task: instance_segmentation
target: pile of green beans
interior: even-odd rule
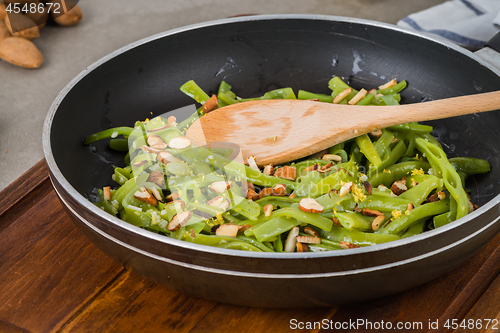
[[[112,179],[119,186],[96,189],[99,198],[94,204],[107,212],[141,228],[173,238],[199,244],[237,250],[273,252],[309,252],[337,250],[378,244],[412,236],[462,218],[474,209],[465,187],[467,175],[489,172],[490,166],[486,160],[461,157],[448,159],[439,142],[431,135],[432,127],[416,123],[388,127],[336,145],[318,154],[279,166],[266,166],[264,170],[238,163],[230,158],[232,150],[193,146],[189,141],[186,146],[176,147],[172,140],[182,138],[193,122],[206,113],[201,106],[193,115],[180,123],[160,116],[150,120],[136,122],[134,126],[113,128],[88,136],[84,141],[85,146],[106,138],[111,148],[126,152],[124,167],[115,166]],[[266,99],[311,99],[319,102],[364,105],[398,105],[401,99],[399,92],[406,87],[406,81],[394,82],[369,91],[353,89],[338,77],[333,77],[328,84],[332,94],[319,94],[299,90],[297,96],[291,88],[276,89],[256,98],[240,98],[226,81],[221,82],[218,93],[211,97],[192,80],[180,87],[182,91],[203,106],[211,99],[220,107],[249,100]],[[161,145],[152,144],[153,136]]]

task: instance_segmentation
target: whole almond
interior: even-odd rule
[[[40,1],[36,0],[32,0],[29,2],[37,4],[36,5],[36,10],[26,12],[25,15],[26,16],[33,20],[39,28],[40,29],[44,26],[47,21],[49,15],[47,11],[47,7],[40,6]]]
[[[54,0],[46,3],[52,3],[55,5],[51,8],[59,8],[56,4],[60,5],[60,10],[58,10],[59,14],[53,11],[50,14],[56,23],[63,26],[71,26],[75,25],[81,21],[83,14],[81,8],[77,5],[71,1],[67,0],[61,1],[63,0]]]
[[[0,58],[14,65],[26,68],[36,68],[40,67],[43,61],[43,57],[41,53],[35,45],[30,41],[26,39],[18,37],[9,37],[0,42]]]
[[[0,42],[4,39],[9,37],[11,36],[10,33],[7,28],[3,20],[0,20]]]
[[[0,20],[5,18],[7,16],[5,4],[3,3],[4,2],[0,3]]]
[[[18,13],[10,13],[5,19],[5,24],[10,33],[15,37],[20,37],[25,38],[29,40],[32,40],[39,37],[39,29],[34,21],[28,17],[22,14]],[[13,30],[18,31],[14,33]]]

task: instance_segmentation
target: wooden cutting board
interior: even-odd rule
[[[299,310],[274,310],[234,306],[198,299],[166,288],[125,270],[94,247],[73,224],[60,203],[49,181],[46,163],[42,160],[22,176],[0,193],[0,332],[110,332],[197,332],[289,332],[304,326],[303,332],[324,332],[329,325],[344,325],[342,332],[383,332],[375,326],[389,323],[395,326],[397,322],[422,324],[422,329],[409,330],[415,332],[438,332],[455,331],[444,327],[447,320],[456,319],[457,326],[465,319],[466,325],[471,320],[482,320],[483,331],[458,328],[455,332],[498,332],[500,323],[492,330],[493,321],[485,331],[487,319],[500,319],[500,234],[479,253],[460,267],[446,275],[422,286],[397,295],[369,302],[326,308]],[[358,330],[348,326],[358,320],[372,323],[372,330],[360,326]],[[429,323],[435,324],[438,320],[439,329],[429,329]]]

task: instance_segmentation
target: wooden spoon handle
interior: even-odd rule
[[[406,122],[421,121],[439,119],[488,111],[500,110],[500,91],[495,91],[486,93],[464,96],[447,99],[431,101],[422,103],[409,104],[398,106],[391,113],[394,117],[392,125],[400,124]],[[391,106],[385,107],[385,109],[391,108]],[[384,110],[380,109],[379,112]]]
[[[431,120],[500,109],[500,91],[487,93],[399,106],[356,106],[325,103],[303,100],[261,100],[234,104],[214,111],[201,118],[191,126],[186,134],[196,145],[204,145],[211,142],[229,142],[239,146],[245,159],[252,155],[256,157],[258,165],[275,164],[289,161],[309,155],[365,133],[385,127],[412,122]]]

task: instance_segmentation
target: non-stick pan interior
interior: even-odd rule
[[[377,86],[393,78],[408,81],[408,87],[402,94],[402,103],[417,103],[422,101],[490,91],[500,89],[500,79],[495,73],[475,60],[471,53],[390,27],[366,22],[327,17],[308,19],[297,17],[265,18],[252,17],[226,21],[164,34],[136,47],[131,47],[97,66],[92,66],[62,100],[54,117],[51,130],[52,151],[58,167],[66,178],[79,193],[88,195],[94,188],[111,184],[112,164],[123,165],[123,154],[111,152],[103,142],[86,148],[81,141],[87,135],[115,126],[132,126],[135,121],[152,117],[194,103],[178,89],[186,81],[193,79],[207,92],[215,92],[222,79],[232,85],[235,92],[242,97],[258,96],[271,89],[288,87],[329,94],[327,82],[334,75],[339,76],[356,88]],[[476,202],[483,204],[498,194],[500,156],[496,153],[499,140],[500,116],[495,112],[431,122],[438,138],[445,143],[449,154],[489,159],[493,171],[486,175],[477,177],[469,184]],[[186,114],[176,117],[181,120],[190,114]]]

